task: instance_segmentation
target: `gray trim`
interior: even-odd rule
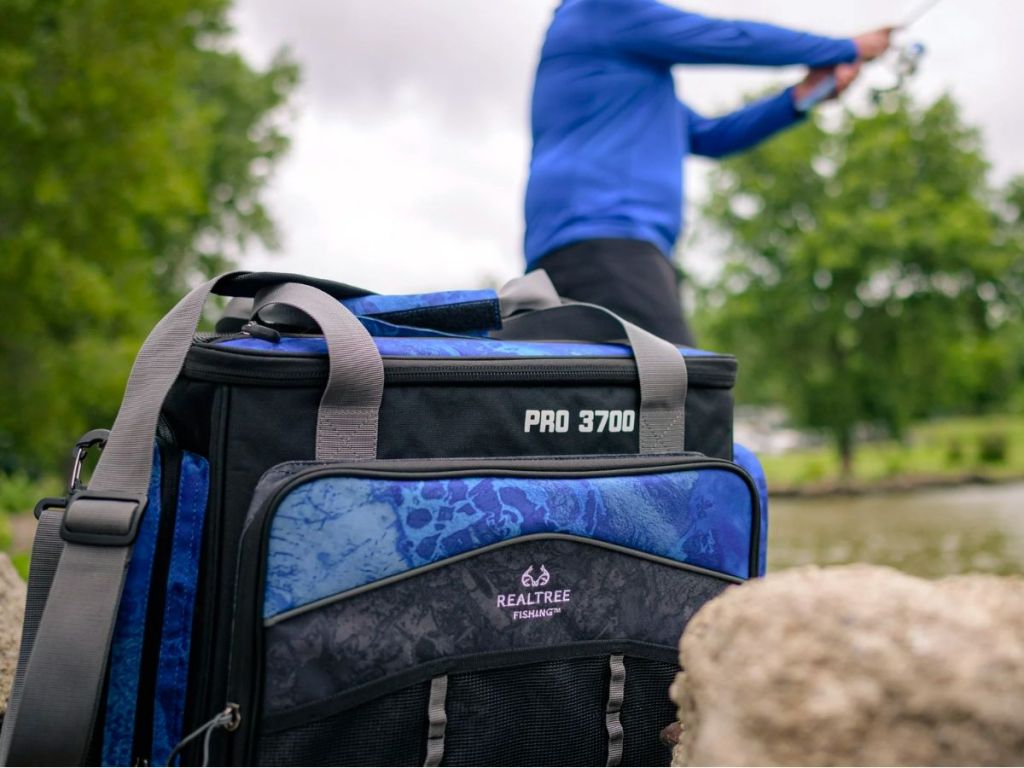
[[[433,678],[431,683],[428,706],[428,732],[427,737],[425,766],[440,766],[444,755],[445,737],[447,722],[447,716],[445,708],[448,683],[447,675]]]
[[[590,545],[656,563],[738,584],[743,583],[743,579],[701,567],[599,540],[564,533],[539,533],[522,536],[498,542],[415,568],[317,600],[275,615],[263,621],[263,626],[267,628],[304,614],[378,588],[384,587],[440,568],[512,545],[544,540],[561,540]]]
[[[624,699],[624,689],[626,673],[623,654],[609,656],[609,663],[610,671],[608,696],[606,708],[606,727],[608,734],[608,745],[607,766],[619,766],[622,761],[624,733],[620,715]]]

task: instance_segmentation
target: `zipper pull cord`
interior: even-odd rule
[[[205,767],[209,765],[210,746],[212,735],[217,728],[223,728],[229,732],[236,730],[240,724],[241,718],[238,704],[228,703],[226,708],[180,741],[171,752],[166,761],[166,765],[172,766],[184,748],[191,742],[203,735],[203,759],[201,765]]]

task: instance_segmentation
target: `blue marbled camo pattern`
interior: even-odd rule
[[[209,464],[205,458],[186,451],[182,453],[170,559],[168,570],[162,630],[156,680],[150,765],[165,766],[172,749],[183,737],[193,619],[199,575],[200,555],[209,484]]]
[[[497,294],[492,290],[462,290],[406,295],[368,295],[341,301],[355,315],[375,315],[426,308],[447,307],[455,308],[460,304],[483,302],[492,302],[500,323],[500,306]]]
[[[467,338],[463,334],[457,335],[428,328],[419,328],[391,323],[371,316],[358,316],[359,321],[374,338],[393,337],[404,337],[409,339],[432,338],[453,338],[458,339]],[[485,333],[481,330],[480,334]]]
[[[154,445],[151,475],[146,507],[142,516],[127,573],[115,625],[108,665],[109,678],[105,712],[101,764],[105,766],[134,765],[133,744],[143,646],[152,574],[161,517],[161,456],[159,448]]]
[[[625,345],[558,342],[525,342],[445,335],[426,337],[398,337],[374,338],[378,350],[383,357],[450,358],[487,358],[500,359],[523,358],[623,358],[632,356],[631,349]],[[223,346],[279,354],[326,355],[326,344],[321,337],[285,337],[276,343],[254,338],[229,339],[218,343]],[[681,347],[684,357],[717,356],[715,352]]]
[[[374,581],[500,541],[524,535],[549,532],[572,534],[616,544],[743,578],[749,577],[753,500],[748,486],[737,474],[723,469],[708,468],[657,474],[564,479],[491,477],[414,480],[339,477],[317,478],[294,489],[280,502],[271,526],[264,610],[265,618]]]

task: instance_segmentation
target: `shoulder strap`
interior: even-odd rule
[[[330,357],[330,376],[320,407],[317,429],[317,459],[368,459],[376,456],[377,417],[383,390],[383,364],[370,336],[352,314],[318,288],[247,273],[230,273],[195,288],[161,320],[142,346],[130,376],[122,404],[88,489],[73,496],[59,524],[63,547],[48,592],[44,587],[34,590],[34,608],[42,606],[37,628],[26,623],[23,639],[25,665],[19,664],[17,709],[4,725],[3,743],[9,751],[0,760],[16,765],[81,765],[89,762],[111,639],[132,547],[145,504],[150,471],[151,447],[163,401],[180,372],[209,293],[254,295],[260,303],[289,305],[313,318],[327,338]],[[48,518],[45,529],[51,536],[54,530]]]

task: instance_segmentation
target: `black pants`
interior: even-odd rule
[[[694,346],[694,341],[683,315],[677,276],[668,259],[653,245],[642,241],[617,239],[596,239],[575,243],[547,254],[536,262],[532,269],[545,269],[560,295],[573,300],[601,305],[646,330],[679,345]]]

